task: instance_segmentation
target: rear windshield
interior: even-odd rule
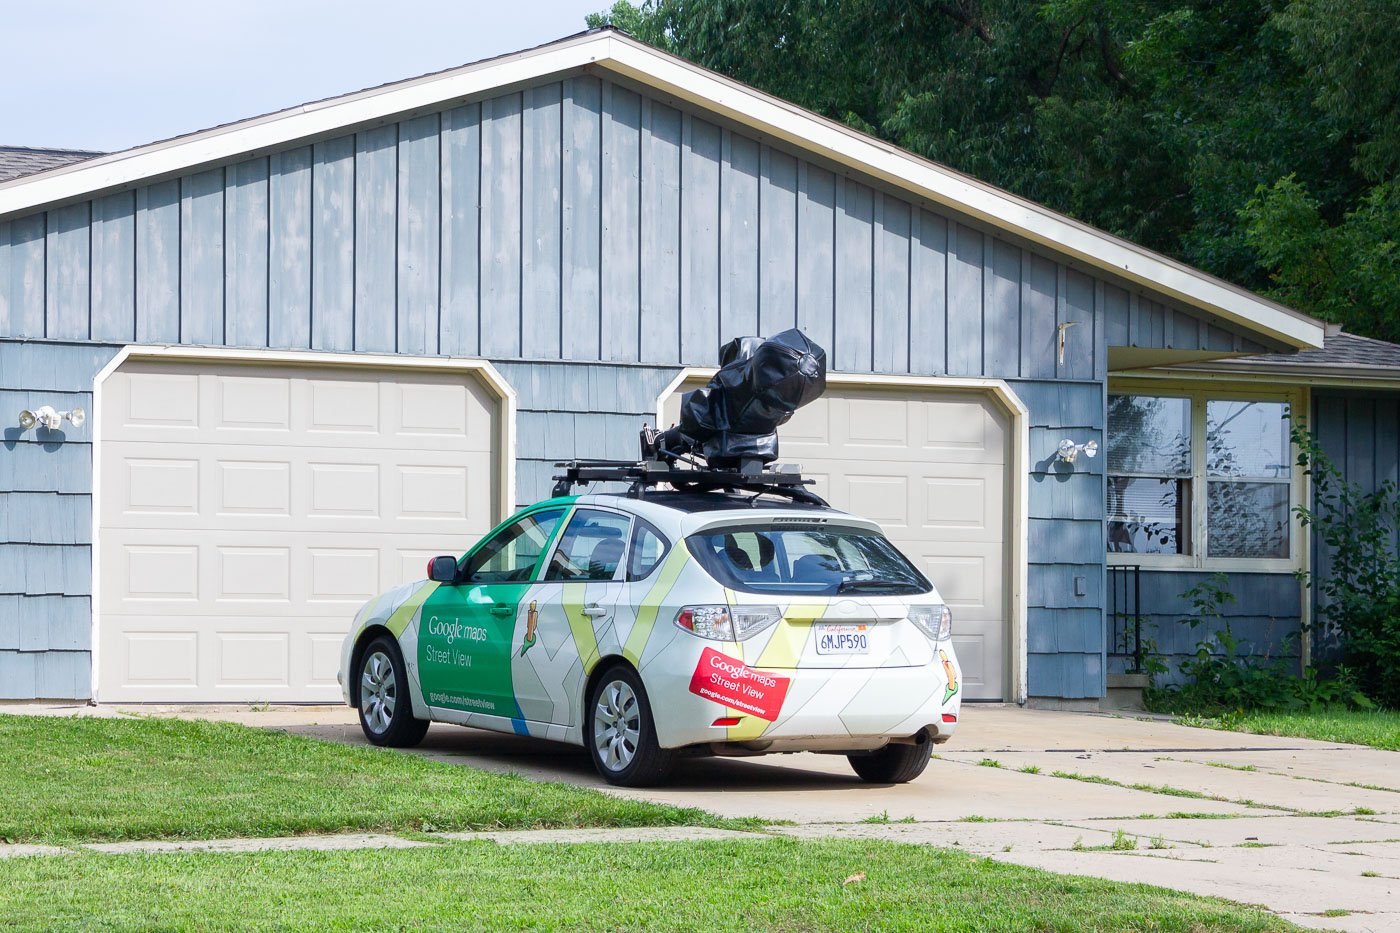
[[[833,595],[839,593],[898,594],[925,593],[931,589],[930,583],[883,535],[863,529],[815,524],[793,524],[777,526],[740,525],[710,529],[686,538],[689,551],[714,578],[726,587],[747,592],[793,595]]]

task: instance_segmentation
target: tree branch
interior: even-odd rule
[[[974,0],[958,0],[958,2],[941,2],[934,5],[938,11],[960,23],[969,29],[986,45],[994,45],[994,37],[989,29],[982,20],[980,9]]]

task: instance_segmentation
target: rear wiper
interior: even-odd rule
[[[891,589],[917,591],[917,587],[910,583],[896,581],[848,580],[842,582],[838,587],[837,593],[843,592],[867,590],[887,590]]]

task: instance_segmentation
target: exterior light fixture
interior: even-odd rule
[[[1094,439],[1082,444],[1075,444],[1071,439],[1063,439],[1058,443],[1057,454],[1060,460],[1070,463],[1074,463],[1081,452],[1087,457],[1092,459],[1098,453],[1098,443]]]
[[[51,406],[46,405],[33,410],[22,410],[19,415],[19,425],[22,430],[27,431],[37,425],[51,430],[59,428],[66,419],[76,428],[81,427],[85,420],[85,411],[80,407],[76,407],[70,411],[57,411]]]

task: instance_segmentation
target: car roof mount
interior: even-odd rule
[[[819,398],[826,386],[826,351],[795,327],[768,338],[738,337],[723,345],[718,353],[720,366],[706,386],[683,393],[677,425],[663,431],[644,425],[640,431],[640,461],[573,460],[556,464],[565,474],[555,476],[554,496],[567,496],[575,485],[601,481],[630,483],[629,495],[640,498],[652,487],[663,482],[680,491],[706,492],[722,490],[782,495],[796,502],[826,506],[825,500],[803,487],[814,484],[793,467],[773,464],[778,456],[777,430],[801,407]]]
[[[804,487],[815,483],[795,470],[783,467],[758,471],[724,470],[702,467],[678,469],[661,459],[636,461],[576,460],[555,463],[564,472],[555,476],[554,497],[570,495],[575,486],[599,482],[629,482],[628,496],[643,499],[648,491],[663,483],[678,491],[695,492],[729,491],[779,495],[804,504],[826,507],[828,502]]]

